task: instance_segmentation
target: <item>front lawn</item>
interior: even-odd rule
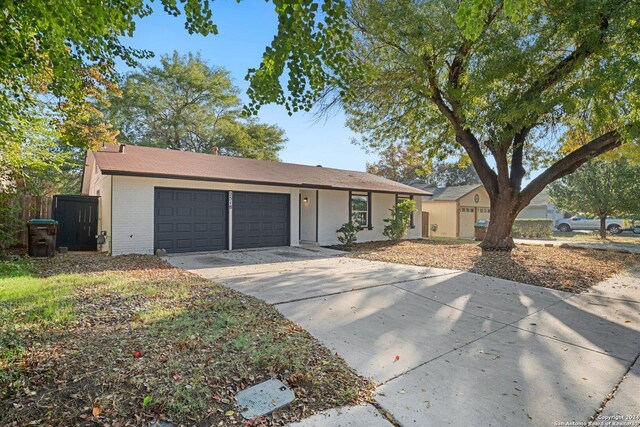
[[[629,268],[640,263],[640,255],[584,249],[573,249],[553,247],[520,245],[510,253],[500,252],[491,252],[483,253],[478,246],[478,242],[440,239],[430,240],[406,240],[398,243],[384,242],[376,242],[357,244],[347,256],[371,260],[468,271],[488,276],[573,292],[581,292],[616,273]]]
[[[295,390],[298,399],[285,409],[265,418],[251,421],[248,425],[279,425],[302,418],[322,409],[363,401],[370,396],[372,384],[354,373],[341,359],[322,346],[305,331],[288,321],[269,305],[172,267],[153,256],[69,255],[42,261],[0,262],[0,425],[140,425],[159,419],[187,425],[230,425],[246,423],[233,405],[235,392],[270,378],[280,378]]]

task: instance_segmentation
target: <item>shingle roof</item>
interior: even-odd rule
[[[355,190],[422,195],[429,195],[426,192],[388,179],[364,172],[243,158],[127,145],[122,153],[118,151],[118,147],[110,146],[94,153],[98,166],[104,175],[142,176],[256,184],[290,186],[308,188]]]
[[[482,187],[482,184],[471,184],[469,185],[442,187],[439,188],[431,186],[432,187],[425,186],[421,189],[429,193],[432,193],[432,196],[426,199],[435,201],[439,200],[454,201],[459,199],[463,197],[478,188]]]

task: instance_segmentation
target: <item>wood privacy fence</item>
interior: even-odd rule
[[[16,223],[14,237],[18,245],[26,246],[28,242],[28,236],[26,224],[30,219],[48,218],[52,218],[52,196],[21,195],[17,197],[13,203],[15,203],[15,208],[14,212]]]

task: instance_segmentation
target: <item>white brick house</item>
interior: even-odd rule
[[[358,221],[363,229],[357,234],[360,242],[383,240],[384,219],[389,217],[389,211],[399,199],[408,198],[414,199],[419,210],[424,191],[373,175],[361,172],[135,146],[120,146],[87,153],[82,184],[82,195],[99,196],[98,231],[107,238],[101,249],[115,255],[131,253],[152,254],[158,248],[170,252],[203,251],[308,244],[329,245],[338,243],[336,230],[351,217]],[[406,237],[418,239],[421,235],[420,211]]]

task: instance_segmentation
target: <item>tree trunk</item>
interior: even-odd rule
[[[599,232],[600,236],[602,239],[606,239],[607,237],[606,218],[606,216],[601,216],[600,219],[600,225]]]
[[[513,205],[514,201],[504,199],[492,201],[491,206],[490,219],[486,234],[480,246],[484,251],[511,251],[515,246],[512,236],[512,228],[518,212]]]

